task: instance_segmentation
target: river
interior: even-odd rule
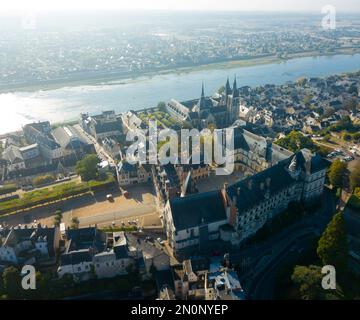
[[[205,88],[205,94],[210,95],[225,83],[227,76],[231,82],[236,74],[238,86],[248,85],[253,86],[268,84],[282,84],[288,81],[293,81],[303,76],[310,77],[322,77],[335,74],[360,70],[360,54],[353,55],[340,55],[297,58],[282,62],[244,67],[238,67],[223,69],[207,69],[190,72],[174,73],[144,77],[126,81],[121,84],[109,84],[89,86],[76,86],[50,90],[41,90],[33,92],[17,92],[0,94],[0,134],[17,130],[23,125],[30,122],[42,120],[48,120],[53,123],[63,122],[77,119],[81,112],[88,112],[94,114],[106,110],[113,109],[117,112],[122,112],[131,109],[139,109],[156,106],[159,101],[167,101],[172,98],[183,100],[199,97],[201,92],[201,85],[203,81]]]

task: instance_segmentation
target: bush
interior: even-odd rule
[[[34,186],[39,186],[51,183],[55,181],[55,180],[54,176],[50,175],[45,175],[43,176],[39,176],[33,179],[32,182]]]
[[[86,156],[81,160],[76,163],[76,171],[78,175],[80,175],[82,180],[84,181],[88,181],[92,180],[97,179],[98,175],[98,168],[97,166],[100,161],[96,154],[91,154]]]
[[[16,185],[14,184],[6,184],[1,186],[0,187],[0,195],[4,195],[6,194],[15,192],[17,189]]]
[[[360,188],[356,188],[353,195],[350,198],[348,202],[348,205],[353,208],[356,209],[360,209]]]

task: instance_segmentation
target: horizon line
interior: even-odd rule
[[[139,12],[143,13],[152,12],[172,12],[176,13],[181,12],[188,13],[192,12],[197,13],[224,13],[265,14],[272,14],[276,13],[281,14],[315,14],[322,15],[321,10],[301,10],[289,9],[283,10],[279,9],[275,10],[265,10],[267,9],[259,10],[252,10],[230,9],[206,9],[206,10],[194,8],[195,9],[188,8],[178,9],[158,8],[154,9],[150,8],[143,8],[139,9],[133,8],[124,9],[116,8],[107,8],[97,9],[93,8],[87,9],[74,8],[72,9],[40,9],[30,10],[33,14],[61,13],[94,13],[103,12],[116,13]],[[0,8],[0,15],[6,15],[21,14],[28,13],[29,10],[4,10],[3,12]],[[358,11],[350,10],[338,10],[337,8],[337,13],[348,14],[360,14],[360,7]]]

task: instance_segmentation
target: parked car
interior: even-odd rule
[[[344,160],[347,162],[349,162],[355,159],[351,156],[346,156],[345,158],[344,156]]]

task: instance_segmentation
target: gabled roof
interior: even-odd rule
[[[68,229],[66,232],[67,239],[71,241],[67,252],[91,248],[95,249],[99,252],[103,251],[105,246],[102,237],[102,232],[98,230],[94,227],[87,228],[73,229]]]
[[[25,161],[24,160],[19,148],[19,147],[12,145],[10,145],[3,153],[3,158],[12,164],[13,164]]]
[[[136,166],[129,163],[125,161],[123,161],[118,164],[118,171],[121,172],[137,172],[137,168]]]
[[[31,241],[35,243],[37,241],[46,241],[47,243],[49,254],[50,256],[54,256],[55,252],[54,251],[55,228],[46,228],[38,227],[36,228],[15,228],[10,230],[4,243],[2,244],[5,246],[13,247],[20,243],[24,241]]]

